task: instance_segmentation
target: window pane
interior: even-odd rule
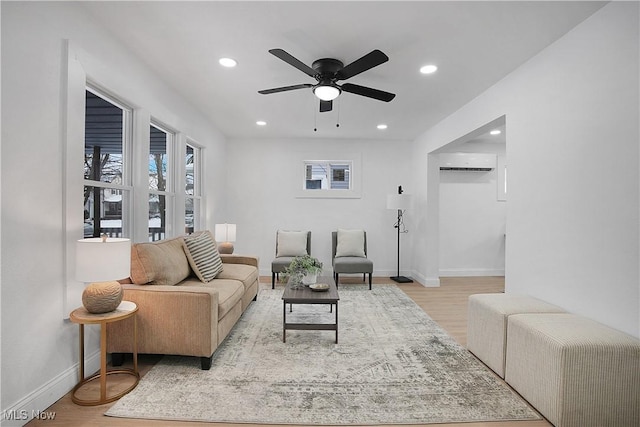
[[[194,220],[195,222],[194,213],[194,202],[195,202],[193,198],[187,197],[185,205],[185,234],[189,234],[193,233],[194,229]]]
[[[124,111],[115,105],[89,91],[86,91],[84,175],[85,179],[110,183],[122,184],[123,160],[123,133]]]
[[[122,237],[122,191],[115,189],[86,186],[84,188],[84,237],[98,237],[104,233],[112,237]],[[101,203],[96,204],[94,200],[101,200]]]
[[[149,195],[149,241],[154,241],[163,239],[165,235],[166,202],[166,198],[164,195],[152,194]]]
[[[195,157],[194,148],[188,145],[186,147],[185,165],[186,177],[186,186],[185,190],[187,195],[193,196],[195,193],[195,170],[194,172]]]
[[[331,187],[333,189],[350,189],[350,181],[349,176],[350,176],[348,164],[332,164],[331,167],[332,174]]]
[[[193,233],[196,228],[200,227],[200,200],[201,196],[200,179],[200,165],[199,161],[202,150],[200,148],[187,144],[184,154],[185,168],[185,189],[186,195],[184,213],[184,225],[186,234]]]
[[[163,191],[167,190],[166,180],[167,176],[167,133],[152,125],[150,127],[150,142],[149,165],[149,189],[154,190]]]
[[[305,165],[305,175],[306,179],[305,186],[306,189],[328,189],[328,178],[327,173],[328,165],[319,163],[309,163]]]

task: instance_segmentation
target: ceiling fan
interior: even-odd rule
[[[311,68],[282,49],[270,49],[270,53],[308,75],[316,79],[316,84],[307,83],[257,91],[261,94],[269,94],[312,87],[313,92],[320,100],[320,112],[327,112],[332,110],[332,101],[340,95],[342,91],[387,102],[395,98],[395,94],[355,84],[345,83],[341,85],[336,84],[341,80],[346,80],[383,63],[388,61],[388,57],[379,50],[374,50],[355,61],[345,66],[341,61],[331,58],[325,58],[314,61]]]

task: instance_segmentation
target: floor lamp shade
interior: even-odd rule
[[[236,224],[223,224],[215,224],[215,237],[216,241],[221,243],[218,246],[219,252],[223,254],[232,254],[234,250],[233,242],[237,241],[236,240]]]
[[[400,210],[406,210],[410,208],[411,202],[411,196],[409,195],[395,194],[387,195],[387,209]]]
[[[88,283],[91,282],[84,290],[82,298],[83,304],[89,313],[105,313],[115,310],[122,300],[122,287],[117,280],[129,277],[130,273],[131,241],[125,238],[103,238],[91,238],[78,240],[76,246],[76,280]]]

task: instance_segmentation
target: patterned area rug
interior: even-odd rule
[[[108,410],[107,416],[152,419],[243,423],[340,425],[409,424],[540,419],[536,412],[496,376],[442,330],[429,316],[395,285],[375,285],[372,291],[362,285],[345,285],[339,288],[339,343],[335,344],[335,331],[287,331],[287,343],[282,343],[282,289],[261,289],[257,301],[252,304],[216,353],[210,371],[201,371],[199,358],[166,356],[144,376],[137,387]],[[323,317],[330,324],[334,319],[327,305],[293,305],[292,322],[296,315],[301,323],[311,316]]]

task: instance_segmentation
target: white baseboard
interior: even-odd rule
[[[440,281],[439,277],[429,277],[414,271],[413,274],[413,278],[421,284],[422,286],[427,287],[439,287],[440,285]]]
[[[440,277],[459,277],[482,276],[505,276],[505,269],[440,269]]]
[[[33,419],[37,418],[45,420],[55,418],[55,413],[47,413],[46,409],[66,394],[72,390],[79,380],[78,378],[79,368],[78,364],[73,365],[14,404],[7,408],[2,408],[2,412],[0,420],[0,426],[5,427],[23,426]],[[100,351],[98,350],[86,358],[85,363],[85,373],[92,373],[100,370]]]

